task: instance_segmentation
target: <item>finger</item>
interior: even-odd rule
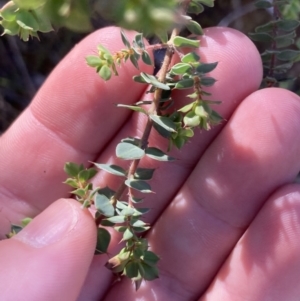
[[[144,89],[143,85],[132,82],[132,76],[140,72],[131,64],[125,64],[118,68],[119,76],[112,78],[109,82],[105,82],[99,78],[94,69],[88,67],[85,61],[85,56],[96,54],[96,46],[101,43],[113,52],[124,48],[118,28],[105,28],[92,34],[85,39],[70,52],[57,67],[49,77],[31,104],[21,116],[1,138],[0,145],[0,163],[1,169],[7,171],[0,174],[0,182],[2,186],[1,194],[5,196],[5,208],[17,208],[26,215],[31,215],[44,208],[55,199],[66,194],[68,187],[61,182],[66,178],[62,168],[67,161],[84,162],[95,159],[96,156],[124,122],[130,114],[125,110],[120,110],[115,107],[116,102],[128,103],[139,100]],[[140,63],[141,71],[151,72],[152,67]],[[13,203],[11,199],[17,199],[17,204]],[[128,33],[131,40],[134,33]],[[12,216],[8,216],[12,220],[16,220]],[[9,189],[13,195],[8,194]],[[32,206],[39,209],[35,211]]]
[[[277,188],[285,183],[293,180],[299,171],[300,139],[299,135],[295,135],[300,127],[300,104],[298,96],[288,91],[274,88],[261,90],[250,95],[238,108],[224,129],[206,151],[191,175],[177,195],[174,200],[151,230],[149,240],[151,247],[161,258],[160,267],[161,275],[159,280],[152,282],[147,282],[141,290],[136,295],[132,287],[121,284],[121,287],[116,286],[128,300],[147,295],[151,296],[144,300],[152,300],[151,295],[155,294],[158,300],[192,300],[198,297],[203,293],[214,277],[245,229],[263,204],[264,200]],[[106,300],[114,300],[119,298],[118,291],[114,290]]]
[[[246,36],[235,30],[224,28],[211,28],[201,42],[203,49],[200,47],[200,56],[211,62],[219,61],[219,67],[210,74],[218,79],[218,84],[217,88],[211,87],[212,98],[223,101],[221,105],[214,109],[221,110],[221,114],[227,119],[232,113],[235,107],[241,102],[244,97],[258,88],[261,78],[261,62],[259,54],[253,44]],[[143,207],[148,207],[152,210],[146,215],[147,222],[153,223],[158,217],[162,211],[172,199],[192,170],[207,146],[208,146],[221,129],[223,124],[208,132],[195,131],[195,136],[190,143],[184,146],[183,150],[177,151],[173,151],[171,155],[178,159],[174,162],[168,163],[164,162],[160,164],[156,161],[143,159],[141,163],[141,167],[152,168],[156,168],[153,178],[150,183],[154,193],[146,196]],[[139,115],[133,115],[119,134],[102,154],[97,161],[102,163],[118,164],[128,169],[128,164],[124,162],[115,159],[115,148],[118,142],[123,138],[130,136],[141,136],[145,120]],[[119,183],[117,178],[101,172],[96,177],[94,181],[95,185],[102,187],[107,185],[113,189],[117,189]],[[103,286],[108,282],[106,278],[97,276],[100,271],[105,271],[105,268],[100,269],[99,266],[103,266],[107,258],[103,257],[97,259],[98,264],[92,266],[92,270],[90,275],[90,279],[98,279]],[[167,148],[166,141],[153,131],[150,140],[150,146],[160,147],[163,150]],[[239,74],[239,80],[244,83],[238,86],[232,90],[232,83],[237,81],[237,71]],[[112,245],[111,254],[114,254],[119,247],[117,239]],[[177,95],[176,102],[180,100],[180,95]],[[87,285],[92,282],[87,279]],[[88,299],[83,297],[81,300]]]
[[[23,300],[40,301],[38,300],[48,301],[59,300],[74,301],[76,300],[85,278],[94,253],[95,246],[96,228],[93,219],[87,210],[82,210],[79,204],[73,200],[65,199],[61,199],[53,204],[38,216],[18,234],[12,238],[0,242],[0,262],[1,266],[0,277],[0,285],[1,299],[9,301],[20,300],[21,294]]]
[[[300,216],[300,186],[296,184],[286,186],[280,189],[276,193],[272,195],[235,247],[229,258],[218,273],[213,283],[203,297],[201,301],[217,300],[221,299],[225,301],[230,300],[230,301],[246,299],[250,301],[259,300],[298,300],[300,292],[299,286],[297,281],[300,276],[300,262],[299,258],[300,246],[299,238],[300,232],[299,224]]]

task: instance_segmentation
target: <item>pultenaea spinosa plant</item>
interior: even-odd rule
[[[174,147],[181,149],[198,129],[208,130],[223,120],[211,106],[220,102],[209,100],[205,88],[213,85],[216,80],[207,75],[217,67],[217,62],[203,63],[196,51],[200,45],[197,36],[202,35],[202,27],[187,14],[198,14],[204,11],[204,5],[213,7],[214,0],[152,1],[127,1],[96,1],[94,9],[113,19],[121,26],[142,32],[135,35],[133,40],[129,40],[124,31],[119,31],[125,48],[113,53],[101,44],[94,53],[86,57],[87,64],[96,70],[101,80],[107,81],[118,74],[118,70],[128,61],[138,69],[140,62],[153,66],[150,52],[157,49],[165,49],[165,56],[158,75],[141,73],[133,78],[134,81],[149,87],[147,92],[152,95],[151,100],[142,100],[131,105],[118,104],[119,109],[127,109],[145,115],[147,122],[140,137],[125,137],[116,145],[115,156],[124,162],[119,165],[101,163],[93,163],[93,167],[85,169],[84,164],[66,163],[65,168],[68,177],[65,183],[72,187],[72,193],[84,208],[95,207],[95,222],[98,228],[96,254],[106,254],[110,243],[111,235],[106,227],[111,227],[122,236],[123,247],[119,253],[111,256],[106,265],[115,274],[131,278],[138,289],[144,279],[148,281],[158,278],[159,274],[157,266],[159,255],[150,250],[145,235],[150,227],[143,217],[151,209],[142,207],[143,198],[153,192],[149,182],[154,175],[155,169],[144,167],[143,158],[169,162],[176,160],[167,153]],[[1,24],[4,28],[4,34],[18,35],[25,41],[32,37],[38,37],[38,32],[47,32],[58,26],[65,26],[75,30],[85,30],[91,27],[89,19],[89,8],[87,1],[15,0],[7,3],[1,10]],[[271,49],[262,54],[269,70],[265,82],[269,85],[278,81],[275,76],[280,71],[290,69],[292,51],[280,49],[291,45],[295,36],[294,30],[300,22],[278,19],[279,6],[287,1],[257,1],[257,6],[261,8],[273,7],[275,20],[256,29],[256,33],[251,35],[253,39],[271,42]],[[95,187],[91,181],[99,169],[121,179],[121,185],[117,187]],[[185,90],[190,101],[180,108],[173,109],[174,100],[172,95],[175,90]],[[155,145],[149,145],[149,137],[154,130],[168,141],[167,150],[159,148]],[[145,44],[144,35],[154,34],[159,42],[154,45]],[[13,235],[29,222],[28,218],[22,222],[22,226],[12,226],[12,230],[8,237]],[[287,59],[289,65],[279,66],[277,61]],[[187,29],[190,33],[189,37],[181,36],[182,29]],[[179,62],[172,65],[174,55],[179,58]],[[287,32],[280,35],[279,31]]]

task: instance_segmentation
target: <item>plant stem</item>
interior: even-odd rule
[[[274,53],[272,53],[271,58],[268,75],[268,77],[274,77],[274,70],[276,63],[277,59],[276,58],[276,54]],[[279,10],[275,0],[274,0],[273,15],[274,20],[278,20],[281,16],[281,14]],[[278,29],[276,24],[274,24],[273,27],[272,33],[274,37],[278,36]],[[271,46],[271,49],[275,51],[277,48],[276,40],[274,39]],[[268,87],[272,87],[276,85],[276,82],[271,81],[267,83]]]
[[[172,43],[173,39],[179,34],[179,28],[175,28],[172,32],[170,39],[167,45],[168,45],[164,59],[162,65],[158,78],[159,81],[163,83],[165,82],[166,76],[174,53]],[[148,119],[140,143],[140,148],[144,150],[148,146],[148,142],[153,124],[152,120],[148,116]],[[154,93],[152,105],[148,113],[151,114],[155,114],[160,115],[159,106],[162,94],[162,89],[156,89]],[[115,194],[111,199],[113,205],[115,206],[116,202],[122,195],[127,187],[124,181],[120,186]],[[140,158],[132,161],[128,171],[127,178],[133,178],[134,174],[136,171],[140,162]]]

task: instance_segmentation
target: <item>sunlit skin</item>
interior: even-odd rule
[[[150,186],[156,193],[149,196],[142,206],[152,208],[146,219],[154,226],[147,234],[151,249],[162,257],[159,263],[160,279],[143,284],[137,293],[128,279],[117,282],[104,266],[107,259],[118,251],[120,237],[113,235],[108,255],[94,256],[96,229],[93,217],[69,196],[69,187],[61,183],[67,178],[63,170],[64,162],[71,161],[87,164],[91,161],[105,163],[121,163],[115,160],[115,147],[121,138],[141,135],[146,121],[144,116],[115,106],[116,103],[130,104],[140,100],[147,88],[141,84],[132,82],[132,76],[140,72],[129,62],[118,69],[119,76],[105,83],[85,64],[84,56],[94,53],[98,44],[102,44],[113,52],[124,48],[118,28],[106,28],[93,33],[76,46],[53,71],[30,105],[0,139],[0,210],[0,229],[2,238],[9,232],[10,222],[17,223],[26,216],[37,216],[25,229],[11,239],[0,241],[0,300],[87,301],[144,300],[185,301],[189,300],[216,301],[298,300],[300,293],[298,282],[300,275],[300,185],[292,184],[300,168],[300,97],[286,90],[273,88],[257,91],[262,78],[262,68],[259,54],[250,40],[240,32],[227,28],[209,28],[202,39],[199,53],[203,61],[220,63],[211,75],[218,80],[209,90],[213,100],[221,100],[222,104],[213,107],[225,118],[223,123],[207,132],[197,131],[191,141],[180,150],[172,150],[171,155],[179,159],[172,163],[148,161],[143,164],[157,168]],[[117,188],[119,181],[113,176],[102,171],[93,181],[97,185]],[[167,149],[167,142],[153,132],[148,145]],[[184,104],[184,95],[182,91],[174,96],[177,103]],[[151,73],[151,67],[140,64],[141,71]],[[126,32],[131,41],[134,34]]]

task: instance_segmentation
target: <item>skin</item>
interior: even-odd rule
[[[158,168],[150,185],[157,194],[151,194],[143,206],[153,208],[146,219],[154,225],[147,235],[151,247],[160,257],[160,279],[144,283],[137,293],[127,279],[112,285],[114,279],[104,266],[108,256],[94,256],[96,228],[90,213],[69,197],[67,186],[61,183],[66,177],[62,168],[67,160],[79,163],[91,161],[119,163],[114,157],[115,144],[123,137],[139,135],[145,123],[145,117],[115,107],[114,103],[132,103],[141,100],[145,86],[131,82],[131,77],[139,72],[130,64],[120,67],[120,75],[105,83],[85,64],[83,57],[94,52],[99,42],[113,51],[123,48],[118,28],[106,28],[92,34],[75,47],[51,74],[30,105],[0,139],[0,203],[0,229],[2,237],[9,231],[10,223],[18,223],[24,216],[36,216],[32,222],[14,238],[0,241],[0,292],[3,300],[86,300],[137,300],[149,301],[162,300],[182,301],[239,300],[298,300],[300,290],[297,280],[300,276],[300,185],[293,182],[300,168],[300,98],[287,90],[272,88],[257,91],[262,75],[259,53],[249,39],[241,33],[228,28],[209,28],[202,39],[200,54],[203,61],[220,63],[211,75],[219,80],[210,90],[214,99],[223,101],[216,109],[226,121],[208,132],[197,131],[194,138],[181,150],[172,150],[171,155],[178,159],[175,163],[143,162],[143,166]],[[116,178],[100,172],[94,180],[95,185],[117,187]],[[148,144],[166,149],[166,142],[154,132]],[[109,255],[118,250],[120,237],[113,235]],[[182,94],[176,93],[176,105],[185,102]],[[151,72],[151,67],[140,64],[142,72]]]

